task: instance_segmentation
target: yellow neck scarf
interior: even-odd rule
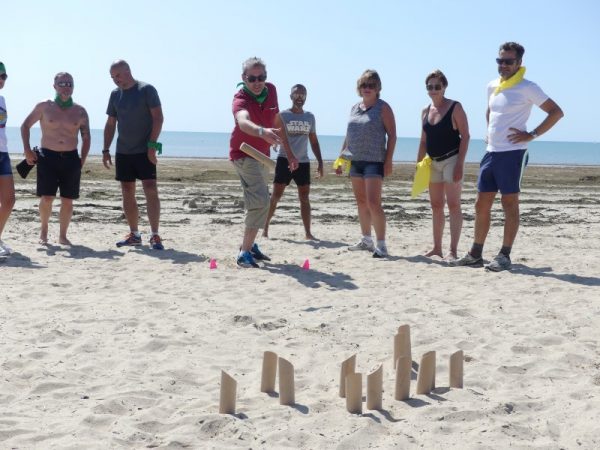
[[[496,89],[495,88],[494,95],[499,94],[503,90],[511,88],[520,83],[524,78],[526,68],[523,65],[513,76],[506,80],[502,80],[500,77],[500,82]]]

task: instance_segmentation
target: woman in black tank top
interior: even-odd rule
[[[420,162],[427,154],[432,158],[429,192],[432,212],[434,248],[425,253],[425,256],[442,258],[448,261],[457,259],[457,248],[462,228],[461,194],[464,163],[469,141],[468,121],[461,104],[445,97],[445,91],[448,85],[445,75],[437,69],[426,77],[425,84],[432,103],[425,108],[422,113],[422,129],[417,161]],[[445,222],[444,204],[448,205],[450,228],[450,247],[448,253],[444,256],[442,248],[442,240]]]

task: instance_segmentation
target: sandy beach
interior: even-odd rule
[[[525,174],[521,204],[521,226],[513,252],[513,270],[489,274],[483,268],[449,267],[442,261],[421,256],[431,244],[431,215],[427,195],[409,199],[413,165],[399,164],[384,186],[384,206],[387,214],[389,258],[381,260],[345,249],[360,237],[349,179],[330,175],[312,184],[313,232],[319,241],[305,241],[294,185],[287,190],[270,228],[270,238],[257,241],[272,260],[259,269],[238,269],[235,263],[244,217],[241,188],[230,163],[224,160],[163,159],[160,163],[159,186],[162,203],[161,233],[166,250],[150,251],[143,195],[139,196],[144,247],[117,249],[114,243],[128,232],[121,209],[119,185],[94,156],[86,167],[70,231],[71,247],[58,245],[57,201],[50,227],[50,246],[38,246],[39,223],[34,175],[23,181],[16,175],[17,203],[2,239],[16,252],[1,264],[0,365],[0,449],[243,448],[361,449],[368,448],[500,448],[589,449],[600,448],[600,167],[529,167]],[[415,395],[415,371],[409,401],[394,401],[393,336],[403,323],[411,326],[413,368],[417,369],[422,353],[433,350],[437,352],[436,389],[429,395]],[[383,362],[383,409],[348,414],[345,399],[338,396],[340,363],[354,354],[363,377],[376,365]],[[294,364],[296,405],[280,406],[277,394],[260,393],[262,354],[270,350]],[[459,253],[467,251],[473,236],[476,166],[467,166],[462,206],[465,219]],[[236,415],[218,414],[221,369],[238,381]],[[448,357],[457,350],[464,350],[464,389],[448,388]],[[502,211],[497,203],[483,257],[488,261],[499,251],[502,234]],[[217,269],[209,269],[209,259],[216,259]],[[310,270],[300,267],[308,258]]]

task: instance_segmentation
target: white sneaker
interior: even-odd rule
[[[388,252],[387,247],[383,246],[384,247],[377,247],[375,248],[372,256],[374,257],[372,258],[384,258],[388,256]]]
[[[0,254],[5,255],[3,254],[9,255],[13,253],[12,249],[6,244],[1,240],[0,241]]]
[[[350,251],[356,251],[365,250],[373,252],[375,248],[373,241],[368,241],[368,242],[363,239],[357,243],[348,247],[349,252]]]
[[[485,269],[489,271],[498,272],[511,269],[511,261],[509,257],[501,253],[494,257],[494,259],[490,263],[485,266]]]

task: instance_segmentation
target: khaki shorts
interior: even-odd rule
[[[232,162],[239,176],[243,190],[246,213],[245,224],[247,228],[263,228],[268,215],[270,200],[268,184],[270,181],[269,173],[266,167],[256,160],[250,157],[245,157]]]
[[[442,161],[432,161],[431,166],[431,170],[430,183],[454,183],[453,174],[458,158],[458,154]]]

